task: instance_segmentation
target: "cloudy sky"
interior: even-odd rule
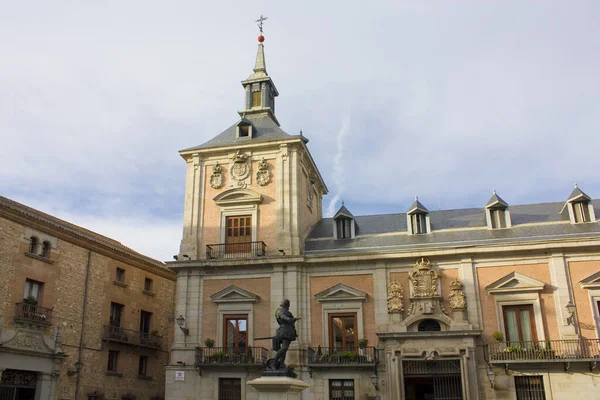
[[[3,1],[0,14],[0,194],[111,237],[149,256],[168,261],[177,251],[181,239],[185,164],[177,151],[205,142],[235,122],[245,94],[239,82],[251,74],[256,51],[256,17],[264,13],[267,69],[278,88],[277,114],[284,130],[293,135],[302,131],[310,140],[309,147],[330,189],[324,208],[335,210],[342,200],[355,215],[405,212],[416,195],[430,210],[483,206],[494,189],[510,204],[566,200],[575,182],[594,199],[600,197],[600,23],[600,1],[299,1],[61,1]]]

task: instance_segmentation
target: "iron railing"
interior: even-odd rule
[[[266,244],[260,240],[255,242],[212,244],[206,245],[206,259],[237,259],[261,257],[266,256]]]
[[[308,347],[308,364],[313,366],[317,365],[326,366],[372,366],[377,364],[377,355],[375,347],[355,348],[336,348]]]
[[[124,329],[120,327],[109,325],[105,325],[104,328],[103,340],[111,342],[114,342],[155,349],[160,349],[162,346],[162,336],[150,333]]]
[[[490,363],[523,362],[562,362],[596,360],[600,360],[600,339],[583,339],[563,340],[553,340],[521,342],[505,342],[491,343],[487,345]]]
[[[250,366],[262,367],[267,362],[267,349],[260,347],[232,348],[215,347],[197,347],[195,357],[195,366],[234,366],[236,365],[249,367]]]
[[[48,308],[42,307],[38,305],[29,304],[24,302],[16,303],[16,309],[14,318],[15,322],[20,322],[31,323],[41,325],[51,325],[52,313],[52,309]]]

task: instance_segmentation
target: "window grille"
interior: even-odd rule
[[[329,400],[355,400],[354,380],[350,379],[329,379]]]
[[[517,400],[545,400],[545,394],[543,380],[543,376],[515,376],[515,384],[516,394]]]
[[[428,319],[421,321],[418,326],[418,331],[422,332],[437,331],[441,331],[441,327],[438,321],[431,319]]]
[[[219,395],[218,400],[241,400],[241,378],[219,378]]]

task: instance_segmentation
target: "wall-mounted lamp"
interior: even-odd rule
[[[173,255],[173,259],[176,261],[177,261],[179,257],[177,256],[179,255]]]
[[[189,330],[188,328],[184,328],[185,320],[185,319],[181,314],[176,320],[177,324],[185,335],[189,335]]]
[[[574,316],[576,311],[576,307],[570,300],[565,307],[568,313],[570,314],[568,318],[567,316],[567,323],[574,326],[575,325]]]
[[[76,370],[71,370],[67,371],[67,375],[70,377],[79,374],[80,371],[83,366],[83,362],[82,364],[81,360],[77,360],[74,365],[75,369]]]
[[[370,377],[371,382],[376,390],[378,391],[379,389],[378,376],[376,371],[373,371],[373,372]]]
[[[495,380],[496,376],[491,367],[488,367],[487,375],[490,385],[490,386],[493,390],[495,386]]]

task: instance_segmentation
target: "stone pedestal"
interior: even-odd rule
[[[246,383],[259,392],[259,400],[300,400],[302,391],[310,386],[299,379],[288,377],[273,377],[264,376]]]

